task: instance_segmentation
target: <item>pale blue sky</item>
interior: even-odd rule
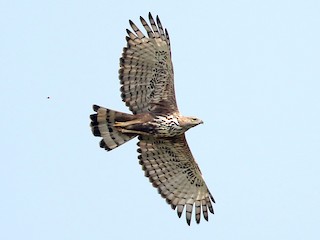
[[[2,1],[0,3],[0,103],[2,114],[1,120],[0,201],[0,239],[48,240],[75,239],[79,240],[126,239],[244,239],[248,240],[281,239],[320,239],[320,123],[320,2],[316,0],[286,1],[281,0],[261,1],[141,1],[34,1]],[[129,18],[140,25],[139,16],[147,17],[149,11],[159,15],[171,38],[177,98],[182,114],[198,116],[206,123],[187,132],[190,147],[199,164],[208,185],[216,200],[215,215],[210,215],[209,223],[203,220],[199,226],[193,220],[191,227],[170,208],[151,185],[138,164],[135,140],[110,152],[99,148],[99,139],[92,136],[89,126],[89,117],[93,103],[128,112],[120,98],[118,74],[119,59],[124,43]]]

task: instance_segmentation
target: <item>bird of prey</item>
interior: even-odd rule
[[[120,61],[119,77],[121,86],[121,97],[133,114],[124,113],[99,106],[93,104],[93,109],[96,113],[91,115],[91,129],[94,136],[102,137],[100,147],[109,151],[138,136],[138,159],[146,176],[161,195],[173,209],[177,209],[177,213],[180,218],[185,207],[186,221],[190,225],[192,212],[194,208],[196,223],[200,222],[202,212],[204,218],[208,221],[208,211],[214,214],[213,207],[214,199],[205,183],[200,170],[188,146],[184,133],[189,129],[203,123],[199,118],[182,116],[177,107],[174,88],[174,76],[171,58],[170,40],[167,30],[163,28],[158,15],[155,20],[149,12],[149,25],[145,19],[140,16],[140,20],[147,33],[146,37],[133,22],[128,20],[133,31],[127,30],[127,45],[124,49]]]

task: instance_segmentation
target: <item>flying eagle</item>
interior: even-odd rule
[[[208,222],[208,211],[214,213],[212,205],[215,201],[203,179],[201,172],[188,146],[184,133],[189,129],[203,123],[199,118],[182,116],[177,107],[174,88],[174,76],[171,58],[170,41],[167,30],[163,28],[158,15],[155,20],[149,12],[150,25],[140,16],[140,20],[148,35],[146,37],[133,22],[129,20],[133,32],[127,29],[128,36],[126,36],[127,45],[124,49],[120,61],[119,77],[121,86],[121,97],[133,114],[124,113],[99,106],[93,105],[94,114],[90,115],[92,132],[95,136],[102,137],[100,147],[109,151],[138,136],[139,141],[138,145],[139,161],[146,176],[161,195],[173,209],[177,209],[177,213],[180,218],[184,208],[186,213],[186,222],[190,225],[192,212],[194,208],[196,222],[200,223],[201,213]]]

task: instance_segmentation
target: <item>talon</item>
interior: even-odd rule
[[[125,122],[115,122],[114,125],[114,127],[122,127],[126,126]]]
[[[125,130],[123,128],[115,126],[115,129],[120,132],[123,133],[124,133]]]

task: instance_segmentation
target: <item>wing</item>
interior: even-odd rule
[[[201,207],[204,218],[208,221],[208,208],[211,213],[214,213],[212,205],[215,202],[205,183],[200,170],[192,155],[187,143],[184,135],[179,136],[171,139],[156,139],[149,136],[140,136],[138,146],[139,157],[142,167],[153,186],[157,188],[162,197],[164,197],[173,209],[177,208],[177,213],[180,218],[185,206],[186,208],[186,219],[188,224],[190,224],[193,207],[195,205],[195,214],[196,222],[199,223],[201,216]]]
[[[159,17],[157,15],[156,23],[149,12],[149,19],[151,27],[148,24],[141,16],[140,18],[141,22],[147,32],[148,38],[143,34],[132,21],[129,21],[134,33],[127,29],[128,36],[126,38],[128,46],[124,48],[120,63],[119,78],[121,82],[121,95],[122,99],[134,114],[148,111],[153,112],[173,112],[177,111],[177,106],[175,98],[173,75],[173,68],[171,60],[170,43],[169,36],[167,30],[162,27]]]

